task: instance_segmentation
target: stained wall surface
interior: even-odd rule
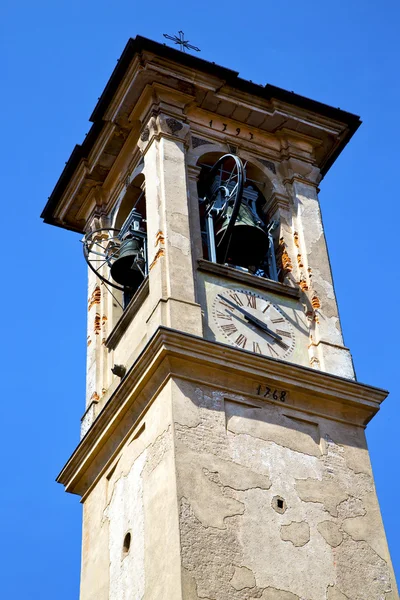
[[[171,418],[171,397],[168,384],[147,412],[145,417],[137,422],[125,443],[93,488],[84,499],[83,558],[81,581],[81,600],[128,600],[173,598],[180,585],[179,532],[176,499]],[[126,544],[126,535],[130,536],[130,546]]]
[[[196,387],[182,381],[174,398],[174,412],[183,579],[185,583],[184,599],[243,600],[250,598],[282,600],[394,600],[397,595],[372,475],[363,429],[340,423],[287,410],[276,405],[252,406],[243,398],[226,396],[223,392]]]
[[[295,408],[222,391],[217,388],[173,376],[156,397],[147,411],[135,424],[99,480],[84,498],[84,520],[81,600],[176,600],[246,600],[254,597],[269,600],[394,600],[398,598],[375,490],[363,428],[304,412]],[[130,548],[124,547],[127,533],[130,537]]]

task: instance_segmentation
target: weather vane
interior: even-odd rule
[[[184,33],[183,31],[179,31],[179,36],[176,35],[172,36],[168,34],[163,34],[164,37],[168,39],[173,41],[176,44],[180,45],[180,50],[186,53],[186,49],[191,50],[195,50],[193,51],[199,52],[200,50],[199,48],[190,44],[189,45],[189,40],[185,40],[184,37]]]

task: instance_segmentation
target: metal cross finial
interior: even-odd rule
[[[186,53],[186,49],[191,50],[193,50],[199,52],[200,50],[199,48],[190,44],[189,45],[189,40],[185,40],[184,37],[184,33],[183,31],[179,31],[179,36],[173,35],[175,36],[172,36],[168,34],[163,34],[164,37],[171,40],[176,44],[180,45],[180,50]]]

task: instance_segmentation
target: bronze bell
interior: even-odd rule
[[[229,206],[224,214],[217,218],[215,224],[215,234],[217,258],[218,262],[225,262],[244,267],[255,266],[259,264],[265,257],[268,250],[269,244],[268,234],[260,226],[261,222],[252,211],[246,202],[243,201],[240,206],[238,214],[230,236],[230,241],[224,235],[228,226],[232,213],[233,207]]]
[[[144,278],[144,261],[142,253],[141,242],[138,238],[130,237],[122,241],[119,252],[118,257],[111,266],[111,275],[115,282],[125,287],[135,290],[140,286]]]

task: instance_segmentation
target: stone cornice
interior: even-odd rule
[[[255,384],[266,382],[289,391],[293,399],[286,409],[318,415],[363,427],[372,418],[387,395],[386,391],[304,367],[265,357],[170,329],[160,327],[155,333],[108,401],[57,478],[71,493],[84,494],[124,441],[140,415],[145,411],[167,381],[172,377],[181,378],[224,390],[228,394],[239,394],[255,398],[260,402],[275,402],[255,395]]]
[[[300,296],[300,289],[297,287],[292,287],[278,282],[253,275],[228,266],[201,259],[198,259],[198,266],[199,270],[212,273],[220,277],[224,277],[228,279],[233,280],[245,285],[249,285],[257,288],[272,292],[273,293],[298,299]]]
[[[165,113],[179,111],[192,104],[200,109],[242,122],[251,129],[272,135],[283,127],[302,136],[316,137],[324,142],[316,149],[316,162],[323,176],[360,124],[359,117],[269,85],[261,86],[241,79],[236,72],[168,48],[139,36],[134,40],[130,40],[91,117],[93,125],[83,144],[75,148],[42,214],[46,222],[82,232],[85,226],[76,216],[91,186],[103,184],[119,153],[123,151],[124,142],[135,123],[130,118],[142,118],[146,103],[141,95],[147,86],[164,90],[160,109]],[[136,106],[141,106],[139,111],[134,110]],[[164,98],[169,95],[170,100]]]

